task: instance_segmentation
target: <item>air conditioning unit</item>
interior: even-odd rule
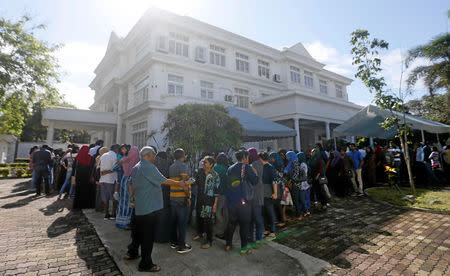
[[[225,95],[225,100],[224,98],[225,102],[228,102],[232,103],[233,101],[233,96],[231,95]]]
[[[168,53],[168,40],[167,36],[160,35],[158,40],[157,42],[156,49],[157,51],[165,53]]]
[[[281,76],[278,74],[274,74],[273,79],[274,81],[280,83],[281,81]]]

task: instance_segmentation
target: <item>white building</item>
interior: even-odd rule
[[[347,88],[353,80],[324,69],[325,65],[313,59],[300,42],[281,51],[189,17],[176,15],[165,11],[153,9],[146,12],[124,38],[120,38],[112,31],[105,55],[95,70],[96,76],[89,86],[95,91],[95,101],[90,111],[71,111],[70,115],[61,109],[44,112],[43,124],[49,126],[49,137],[57,127],[90,129],[92,139],[102,138],[107,142],[127,143],[140,146],[150,144],[162,147],[164,135],[161,128],[169,111],[181,103],[217,103],[232,105],[296,130],[297,136],[267,141],[256,146],[263,148],[270,144],[274,148],[305,148],[324,139],[330,139],[333,128],[342,123],[362,108],[348,101]],[[82,116],[76,116],[76,112],[81,112]],[[87,121],[83,116],[91,117]]]

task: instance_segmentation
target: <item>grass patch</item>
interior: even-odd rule
[[[423,208],[433,210],[450,212],[450,192],[446,191],[434,191],[423,189],[416,189],[416,202],[413,204],[407,201],[401,199],[404,195],[400,194],[395,188],[387,187],[376,187],[367,189],[367,193],[374,198],[385,201],[398,206],[402,206]],[[405,195],[411,193],[409,188],[401,188]],[[432,204],[430,203],[435,202]]]

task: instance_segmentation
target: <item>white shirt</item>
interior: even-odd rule
[[[362,159],[364,159],[366,157],[367,153],[365,149],[359,149],[360,154],[361,152]]]
[[[100,172],[104,171],[111,170],[114,165],[117,161],[117,156],[115,152],[113,151],[109,151],[101,156],[100,159]],[[111,183],[111,184],[115,183],[116,177],[116,172],[115,172],[104,175],[101,175],[99,182],[104,183]]]

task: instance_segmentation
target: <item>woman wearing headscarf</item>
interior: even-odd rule
[[[366,156],[364,157],[362,173],[363,177],[363,183],[365,184],[366,188],[369,187],[374,187],[376,184],[376,157],[372,148],[367,146],[366,151]]]
[[[226,236],[226,230],[228,222],[228,212],[226,202],[226,195],[228,190],[227,187],[227,181],[228,159],[227,155],[222,152],[218,154],[216,164],[213,169],[216,171],[220,178],[219,193],[217,208],[216,213],[216,236],[224,240]]]
[[[275,152],[271,152],[269,155],[270,159],[270,162],[273,166],[277,172],[276,178],[277,188],[277,198],[274,202],[274,205],[275,213],[278,218],[278,222],[277,226],[281,227],[285,226],[285,219],[283,213],[283,209],[281,203],[282,198],[284,193],[284,183],[283,178],[284,164],[283,160],[279,154],[279,153]]]
[[[304,201],[304,197],[302,197],[301,192],[301,185],[302,183],[301,178],[305,171],[301,171],[300,167],[300,163],[298,162],[298,158],[296,153],[292,151],[287,151],[286,156],[289,162],[284,171],[288,182],[292,192],[294,205],[295,209],[295,215],[298,221],[302,221],[302,216],[301,214]]]
[[[254,148],[248,148],[249,156],[249,163],[254,170],[255,170],[258,177],[258,184],[253,187],[254,191],[254,195],[251,204],[251,208],[252,218],[250,226],[249,237],[251,241],[255,240],[254,230],[256,224],[256,242],[261,244],[262,240],[262,236],[264,229],[264,224],[262,214],[262,210],[264,203],[264,186],[262,181],[263,169],[263,164],[259,158],[257,150]]]
[[[376,182],[382,184],[382,183],[386,183],[385,171],[386,159],[385,154],[383,150],[379,145],[375,145],[375,153],[376,173]]]
[[[95,186],[90,182],[91,170],[91,166],[93,166],[94,159],[91,156],[89,152],[89,148],[87,145],[83,145],[78,153],[73,165],[72,176],[72,185],[75,185],[75,198],[73,204],[73,209],[95,208]]]
[[[311,152],[310,164],[309,165],[311,171],[312,181],[312,190],[315,195],[322,205],[322,209],[327,209],[328,197],[324,189],[323,185],[318,182],[320,178],[325,176],[325,164],[323,160],[320,155],[320,151],[314,147]]]
[[[336,195],[341,197],[345,195],[348,188],[346,184],[347,184],[345,177],[345,170],[344,161],[343,157],[339,151],[336,150],[331,153],[332,159],[330,158],[327,172],[328,176],[328,182]]]
[[[140,160],[139,156],[139,152],[138,148],[134,146],[130,150],[127,155],[121,158],[118,164],[122,165],[123,169],[123,175],[120,183],[119,194],[119,199],[117,211],[116,216],[116,226],[123,229],[129,229],[130,225],[131,218],[132,212],[132,208],[130,208],[130,195],[129,186],[131,173],[132,169]]]
[[[310,192],[311,188],[309,182],[308,184],[308,180],[304,181],[302,181],[301,186],[301,192],[305,202],[303,205],[303,212],[304,216],[310,215],[311,202],[310,199]],[[300,163],[300,169],[303,170],[307,178],[308,174],[309,166],[308,168],[306,155],[304,152],[300,152],[297,154],[299,165]]]

